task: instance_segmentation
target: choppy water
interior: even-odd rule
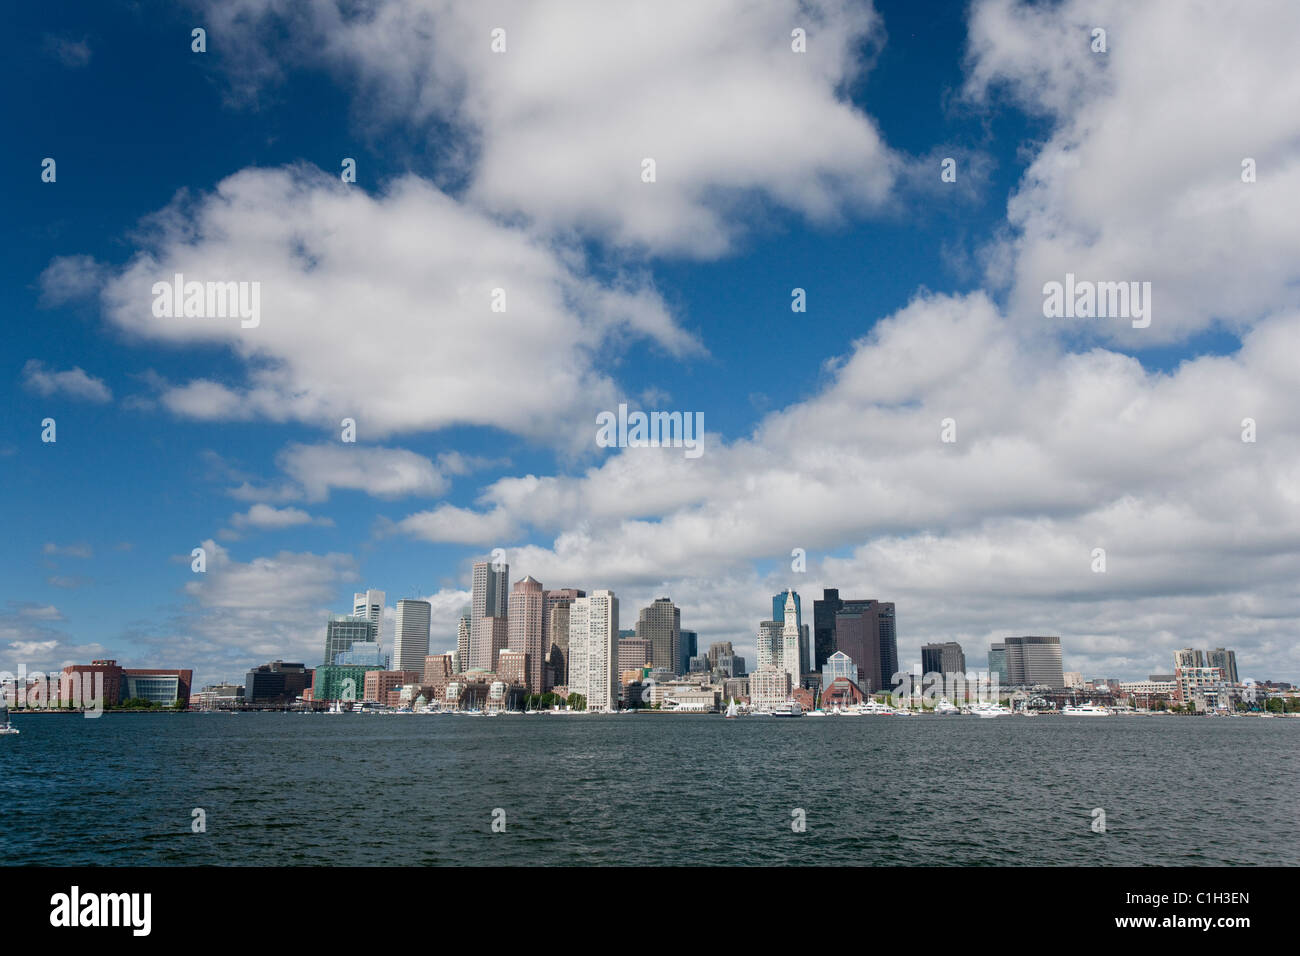
[[[267,714],[194,715],[16,716],[19,736],[0,737],[0,840],[6,863],[97,864],[417,865],[422,864],[926,865],[1295,864],[1300,852],[1300,720],[1160,718],[828,718],[724,720],[715,716],[515,717],[510,718]],[[1092,809],[1104,808],[1107,833],[1092,832]],[[206,833],[191,832],[193,808],[206,812]],[[505,832],[492,832],[493,810],[505,812]],[[806,832],[793,832],[794,810],[805,812]]]

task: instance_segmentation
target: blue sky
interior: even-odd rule
[[[0,427],[9,625],[0,635],[0,663],[36,668],[103,655],[228,679],[271,657],[315,660],[324,616],[367,586],[435,601],[435,647],[450,647],[470,563],[498,546],[548,586],[614,587],[626,627],[653,596],[672,595],[701,637],[750,647],[772,592],[792,583],[809,601],[824,587],[897,602],[904,659],[924,640],[961,639],[973,663],[1003,634],[1061,633],[1068,669],[1129,678],[1164,669],[1177,646],[1236,646],[1251,677],[1300,678],[1295,640],[1295,426],[1279,415],[1297,396],[1275,356],[1295,341],[1296,239],[1277,218],[1295,205],[1296,120],[1269,109],[1273,45],[1263,16],[1223,25],[1161,3],[1138,15],[1117,4],[952,4],[942,16],[905,3],[824,3],[732,17],[729,1],[703,15],[668,4],[660,29],[638,32],[611,13],[533,20],[525,7],[390,4],[369,24],[291,4],[249,3],[244,18],[207,4],[53,3],[11,12],[5,36],[7,244],[0,292],[9,321]],[[149,325],[146,279],[249,262],[223,278],[261,279],[268,301],[261,329]],[[1041,281],[1070,271],[1104,280],[1151,279],[1162,311],[1146,336],[1120,322],[1053,327],[1038,310]],[[703,412],[710,443],[700,469],[666,455],[595,449],[593,413],[616,404]],[[1262,51],[1236,90],[1153,88],[1147,77],[1211,28]],[[490,330],[457,280],[469,265],[522,294],[505,328]],[[369,456],[360,477],[326,480],[342,454]],[[660,182],[636,183],[635,158],[660,151]],[[1272,157],[1258,183],[1239,182],[1239,156]],[[208,543],[215,555],[205,576],[190,573],[189,549]],[[305,244],[320,268],[286,271],[293,242]],[[491,61],[486,32],[505,22],[512,46]],[[788,50],[789,25],[810,24],[805,60]],[[599,51],[613,31],[627,40],[626,65]],[[358,417],[359,445],[338,442],[341,413]],[[1244,415],[1264,422],[1253,447],[1235,439]],[[959,424],[955,447],[936,439],[946,408]],[[625,143],[632,162],[624,174],[600,150]],[[1089,51],[1093,23],[1109,25],[1110,51]],[[939,182],[941,157],[958,157],[958,183]],[[338,182],[342,157],[357,159],[358,183]],[[808,550],[809,572],[786,570],[794,547]],[[1104,577],[1088,568],[1099,541],[1111,564]],[[191,27],[207,29],[207,53],[190,51]],[[807,289],[808,313],[791,313],[792,288]],[[57,419],[58,442],[39,441],[44,417]],[[1259,123],[1241,119],[1240,99],[1259,104]],[[42,158],[57,160],[57,182],[41,182]],[[388,372],[411,365],[409,387]]]

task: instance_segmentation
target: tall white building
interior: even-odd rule
[[[395,670],[405,670],[423,673],[424,659],[428,654],[430,635],[431,603],[420,600],[404,599],[398,601],[391,666]]]
[[[386,595],[383,590],[370,589],[366,591],[354,593],[354,605],[353,612],[354,616],[364,617],[376,624],[376,642],[382,646],[384,642],[384,632],[383,623]]]
[[[775,621],[764,621],[759,623],[759,632],[757,638],[757,668],[771,668],[780,666],[784,623]]]
[[[782,634],[780,667],[789,675],[791,688],[800,687],[800,650],[801,638],[794,590],[789,589],[784,609],[784,623]]]
[[[585,697],[588,710],[612,711],[617,701],[616,659],[619,621],[618,600],[610,590],[596,590],[589,596],[575,599],[569,607],[569,691]]]

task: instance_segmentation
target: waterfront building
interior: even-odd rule
[[[285,705],[297,700],[311,684],[312,672],[302,663],[289,663],[277,660],[247,671],[242,697],[245,703],[252,705]]]
[[[422,600],[404,599],[397,602],[393,649],[391,657],[393,669],[400,671],[418,671],[422,669],[424,658],[428,655],[431,623],[431,604]]]
[[[821,685],[823,693],[826,693],[830,686],[835,680],[843,678],[854,684],[858,683],[859,677],[857,666],[848,655],[841,651],[836,651],[824,663],[821,673]]]
[[[1056,636],[1023,636],[1004,638],[1003,643],[1006,654],[1006,676],[1003,683],[1008,686],[1019,687],[1046,686],[1056,690],[1064,687],[1060,638]]]
[[[679,664],[680,650],[680,611],[668,597],[656,599],[649,607],[641,609],[635,630],[635,637],[651,642],[653,666],[666,668],[674,672]]]
[[[923,674],[938,673],[943,675],[956,674],[966,675],[966,665],[964,653],[960,644],[955,642],[944,642],[921,645],[921,668]]]
[[[588,710],[611,711],[617,699],[616,642],[619,615],[618,601],[611,590],[596,590],[588,597],[575,598],[569,608],[569,691],[585,697]]]
[[[348,651],[356,644],[368,643],[378,645],[379,626],[372,618],[364,614],[330,615],[327,622],[323,663],[327,665],[334,664],[338,655]]]
[[[776,666],[761,666],[749,675],[749,693],[751,708],[757,711],[770,711],[781,705],[790,697],[791,689],[788,672]]]
[[[56,684],[52,676],[49,681],[50,692],[57,692],[61,700],[83,699],[89,688],[93,689],[96,673],[103,681],[103,703],[107,706],[116,705],[127,699],[145,699],[161,706],[188,706],[192,683],[192,669],[121,668],[113,659],[92,660],[90,665],[66,665],[61,671]]]
[[[508,645],[508,628],[507,624],[509,583],[509,565],[504,562],[475,562],[472,569],[471,629],[468,668],[493,670],[500,652]]]
[[[313,701],[361,701],[364,690],[365,676],[367,672],[383,670],[381,666],[325,664],[315,668],[313,675],[312,697]]]
[[[363,700],[387,706],[390,692],[398,689],[405,685],[416,683],[422,675],[415,671],[405,670],[369,670],[364,673],[363,682]]]
[[[1197,710],[1214,709],[1227,704],[1229,697],[1222,672],[1218,667],[1196,666],[1177,666],[1175,670],[1175,701],[1182,705],[1193,704]]]
[[[500,652],[496,672],[499,679],[511,685],[519,685],[527,688],[527,680],[530,662],[528,652],[506,648]]]
[[[540,582],[529,575],[515,583],[509,598],[509,650],[528,655],[528,669],[523,681],[529,693],[542,693],[544,689],[544,676],[545,658],[543,617],[544,613],[544,590]]]

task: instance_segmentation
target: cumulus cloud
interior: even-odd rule
[[[315,518],[307,512],[300,509],[289,507],[279,509],[263,503],[253,505],[247,512],[233,514],[230,521],[235,528],[250,528],[262,530],[276,530],[309,524],[332,525],[332,520],[327,518]]]
[[[32,358],[23,366],[23,386],[29,390],[46,397],[58,395],[99,403],[111,402],[112,392],[102,379],[90,375],[79,367],[61,371],[54,371],[38,360]]]
[[[1020,0],[978,0],[970,10],[967,96],[987,104],[1004,92],[1019,106],[1048,118],[1051,128],[1008,205],[1008,232],[1002,248],[991,255],[991,279],[1011,288],[1009,318],[1043,327],[1043,285],[1071,273],[1088,281],[1151,281],[1153,306],[1150,328],[1135,329],[1125,320],[1051,320],[1051,332],[1134,347],[1181,340],[1219,322],[1238,333],[1277,309],[1300,305],[1300,189],[1300,112],[1300,75],[1294,68],[1294,38],[1300,30],[1300,6],[1281,0],[1235,8],[1205,0],[1165,0],[1136,4],[1115,0],[1074,0],[1034,5]],[[1092,29],[1106,29],[1107,52],[1091,52]],[[1242,182],[1244,159],[1256,163],[1257,182]]]
[[[245,362],[247,381],[232,384],[201,378],[182,385],[160,384],[162,404],[182,417],[303,422],[336,430],[344,418],[355,419],[360,439],[463,424],[497,427],[549,444],[571,445],[578,439],[564,423],[578,411],[586,421],[612,401],[616,389],[595,361],[595,353],[642,340],[672,356],[697,352],[699,343],[679,328],[652,288],[629,275],[600,284],[573,271],[572,256],[462,206],[419,178],[404,177],[374,198],[316,169],[245,170],[221,182],[213,194],[178,202],[153,220],[147,248],[107,283],[103,298],[110,321],[141,341],[225,346]],[[176,272],[190,280],[260,282],[261,318],[257,328],[242,328],[238,319],[159,317],[152,312],[154,282],[170,282]],[[492,311],[496,289],[503,290],[505,311]]]
[[[900,162],[885,146],[872,119],[852,105],[845,93],[864,68],[863,50],[880,46],[882,26],[870,3],[847,0],[776,0],[772,2],[668,0],[611,4],[597,0],[493,0],[473,4],[395,0],[359,8],[341,1],[306,4],[247,0],[201,4],[216,33],[238,37],[228,61],[232,82],[264,85],[278,78],[286,60],[331,66],[355,85],[366,116],[407,124],[448,123],[473,144],[465,158],[469,200],[498,212],[521,216],[548,232],[596,235],[622,246],[708,256],[729,250],[757,201],[765,200],[817,220],[832,218],[845,206],[869,208],[885,201]],[[642,182],[642,160],[656,160],[656,183]],[[505,30],[506,52],[491,52],[492,30]],[[792,30],[806,31],[806,53],[792,52]]]

